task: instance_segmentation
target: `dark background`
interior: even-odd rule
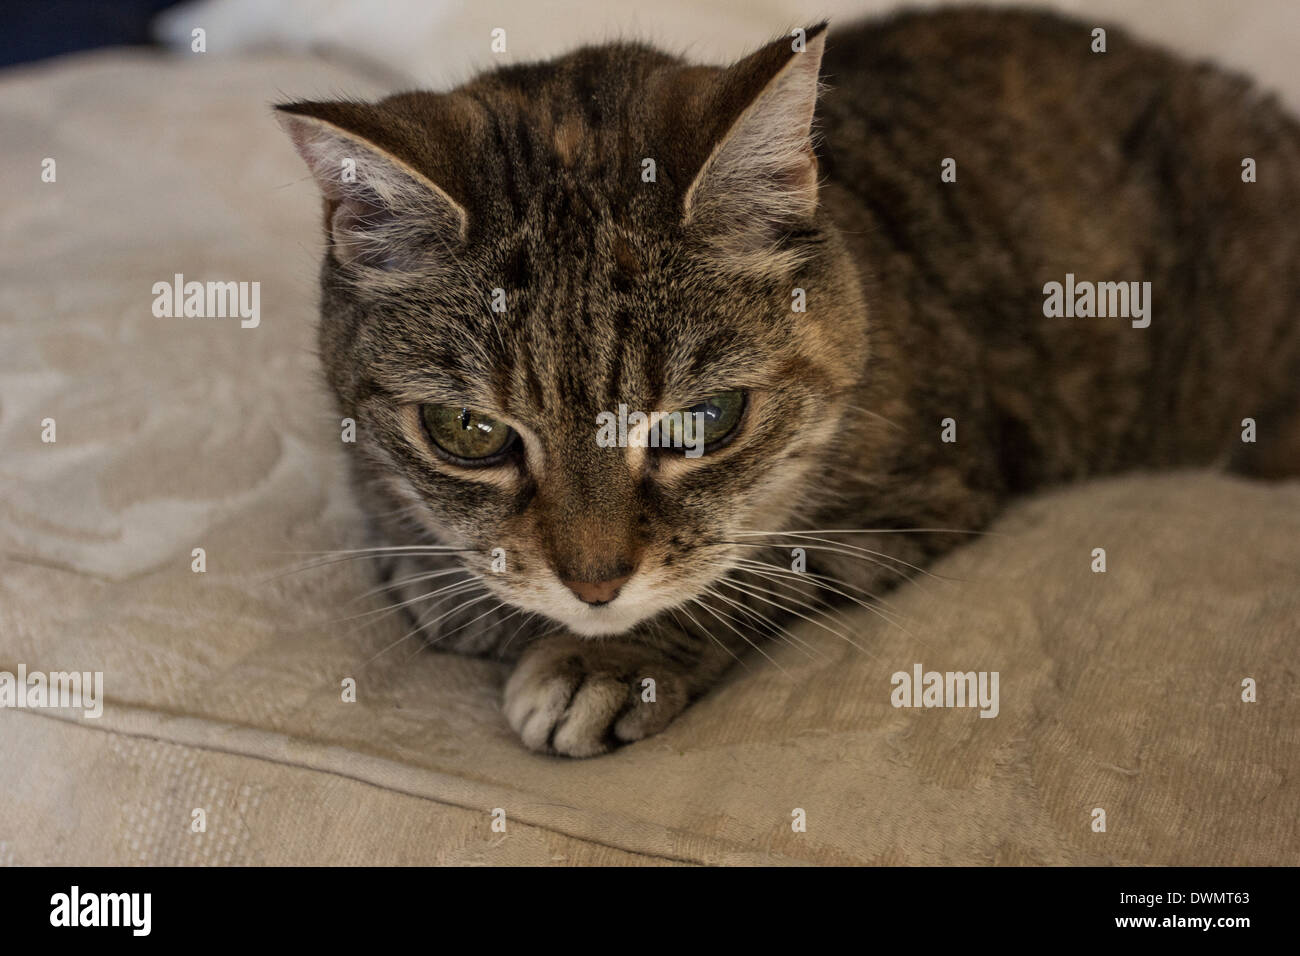
[[[155,45],[149,31],[149,23],[157,12],[176,4],[179,0],[7,0],[0,8],[0,67],[38,60],[76,51],[116,45]]]

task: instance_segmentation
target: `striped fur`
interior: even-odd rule
[[[321,184],[327,206],[320,351],[341,411],[359,422],[353,474],[380,544],[458,548],[389,562],[393,589],[434,647],[519,658],[505,693],[506,717],[529,747],[583,757],[661,729],[744,651],[820,600],[879,591],[961,539],[953,534],[884,533],[908,528],[980,529],[1012,493],[1123,468],[1227,463],[1264,475],[1300,471],[1298,260],[1300,256],[1300,137],[1293,121],[1235,77],[1186,65],[1111,30],[1107,55],[1089,52],[1090,27],[1047,15],[971,10],[890,19],[842,31],[808,30],[804,53],[779,39],[729,69],[700,67],[635,43],[586,48],[551,62],[494,70],[449,93],[404,93],[379,102],[300,102],[281,107],[281,118]],[[668,411],[735,388],[751,394],[741,433],[723,449],[695,460],[596,445],[595,415],[619,407]],[[510,424],[523,438],[517,455],[497,467],[464,469],[434,456],[419,428],[419,403],[465,404]],[[1115,321],[1043,318],[1041,287],[1066,273],[1153,283],[1156,315],[1150,330]],[[617,600],[586,606],[560,584],[630,575]],[[777,531],[870,528],[834,547]],[[1238,422],[1249,415],[1269,424],[1256,447],[1241,446]],[[790,546],[807,542],[811,576],[788,575]],[[1258,159],[1259,183],[1240,182],[1240,156]],[[357,185],[336,178],[349,157],[365,174]],[[940,160],[958,159],[958,183],[940,182]],[[957,421],[958,442],[940,441],[942,419]],[[507,570],[492,570],[492,549],[505,549]],[[495,289],[505,293],[506,312],[491,310]]]

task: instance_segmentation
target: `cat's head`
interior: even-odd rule
[[[822,466],[866,361],[865,315],[855,271],[819,197],[818,166],[811,137],[825,25],[770,44],[728,69],[698,67],[637,44],[589,47],[545,64],[501,68],[446,94],[407,93],[377,102],[301,102],[281,106],[279,115],[324,193],[326,241],[320,338],[324,364],[343,411],[357,420],[359,473],[366,506],[404,543],[435,541],[468,549],[460,558],[502,599],[588,635],[618,633],[702,593],[745,549],[736,532],[781,528],[800,508],[813,508]],[[705,431],[691,435],[662,424],[653,435],[691,439],[688,448],[632,447],[647,431],[634,414],[683,410]]]

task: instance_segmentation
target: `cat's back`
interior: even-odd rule
[[[849,118],[858,117],[879,134],[890,119],[913,129],[922,118],[937,131],[968,131],[981,140],[1033,136],[1049,131],[1068,136],[1060,147],[1083,147],[1111,133],[1134,140],[1159,109],[1237,100],[1254,113],[1257,97],[1247,79],[1208,64],[1188,61],[1111,25],[1036,10],[966,7],[933,12],[911,11],[831,30],[821,73],[829,89],[822,101],[822,120],[836,136]],[[1270,104],[1267,112],[1278,121],[1285,115]]]
[[[1046,446],[1057,426],[1093,418],[1105,424],[1079,440],[1078,459],[1044,466],[1042,478],[1084,471],[1083,461],[1114,465],[1209,460],[1246,409],[1295,403],[1300,355],[1295,316],[1300,307],[1300,128],[1286,110],[1242,76],[1175,56],[1112,27],[1041,12],[966,8],[932,13],[914,12],[831,31],[822,73],[829,88],[819,105],[819,154],[829,208],[870,282],[878,325],[896,319],[901,352],[966,363],[962,381],[987,384],[989,402],[1002,433],[1036,432],[1016,445]],[[1044,318],[1044,283],[1065,281],[1068,273],[1081,280],[1151,283],[1151,327],[1134,330],[1125,320]],[[1070,393],[1051,383],[1069,379]]]
[[[1300,180],[1296,165],[1298,128],[1293,117],[1244,77],[1207,64],[1188,61],[1117,29],[1046,12],[973,7],[933,12],[908,12],[831,31],[822,72],[829,88],[819,104],[822,172],[836,184],[857,193],[882,185],[934,194],[943,158],[955,160],[952,181],[967,184],[993,210],[1020,207],[1049,195],[1068,205],[1072,194],[1085,196],[1096,205],[1119,206],[1125,215],[1147,211],[1124,206],[1139,198],[1133,187],[1175,190],[1209,174],[1221,195],[1240,183],[1242,157],[1259,151],[1279,161],[1264,188],[1234,196],[1264,212],[1274,197],[1289,198]],[[944,202],[961,202],[960,189]]]

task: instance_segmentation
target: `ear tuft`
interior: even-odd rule
[[[326,201],[326,232],[331,251],[341,264],[393,271],[414,271],[437,263],[465,239],[468,221],[466,211],[439,187],[400,158],[342,124],[346,113],[358,108],[356,104],[296,103],[276,106],[276,117],[308,166]]]
[[[825,22],[773,42],[730,68],[722,79],[720,103],[740,90],[751,97],[714,147],[684,197],[685,224],[703,232],[726,268],[740,270],[791,266],[794,258],[779,251],[780,237],[807,224],[818,207],[817,164],[812,142],[812,124],[818,95],[820,62],[825,48]]]

